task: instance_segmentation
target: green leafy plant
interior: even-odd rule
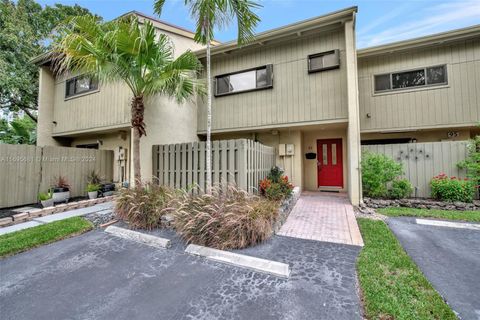
[[[273,232],[272,227],[278,216],[278,202],[269,200],[255,195],[250,194],[233,186],[229,186],[227,190],[213,188],[211,193],[193,196],[184,192],[180,205],[175,214],[174,227],[186,242],[221,249],[234,249],[247,247],[262,242],[271,236]]]
[[[133,228],[152,229],[161,226],[161,217],[175,209],[174,205],[176,196],[174,191],[165,187],[150,183],[136,186],[133,190],[125,188],[120,190],[116,198],[115,205],[115,212],[118,218],[128,221]]]
[[[459,168],[467,170],[467,177],[471,179],[473,183],[479,186],[480,184],[480,135],[477,135],[476,137],[470,140],[467,146],[468,155],[466,159],[462,161],[457,164]]]
[[[431,197],[440,200],[454,202],[454,201],[467,202],[472,202],[474,197],[475,191],[475,186],[471,179],[462,179],[455,177],[449,177],[443,173],[432,179],[430,183],[431,189]]]
[[[100,189],[100,185],[98,184],[89,183],[88,185],[87,183],[86,191],[88,192],[92,192],[99,191]]]
[[[389,198],[396,199],[401,199],[406,198],[410,196],[413,190],[413,187],[409,180],[404,178],[400,178],[393,181],[390,189],[388,192]]]
[[[49,189],[49,191],[45,193],[41,192],[38,193],[38,197],[39,201],[44,201],[48,200],[52,198],[52,194]]]
[[[362,181],[363,191],[366,196],[374,198],[388,197],[388,183],[392,182],[397,177],[402,174],[402,165],[396,162],[392,159],[382,154],[366,152],[362,156],[362,160],[361,164],[362,170]]]

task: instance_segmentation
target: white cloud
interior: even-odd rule
[[[476,0],[468,0],[466,1],[458,1],[451,3],[443,3],[431,6],[417,12],[412,12],[403,16],[409,20],[398,22],[398,26],[392,27],[378,33],[363,34],[359,34],[358,47],[365,47],[417,37],[450,29],[457,28],[461,25],[476,23],[480,20],[480,1]],[[393,22],[388,22],[389,19],[380,18],[381,22],[369,28],[370,30],[387,23],[391,24]]]

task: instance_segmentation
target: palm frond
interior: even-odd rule
[[[146,96],[160,94],[164,94],[182,101],[194,93],[202,91],[200,82],[196,78],[201,68],[201,64],[193,53],[187,51],[175,60],[173,45],[169,37],[163,34],[158,35],[156,29],[150,21],[140,24],[137,18],[132,15],[124,18],[105,23],[101,23],[90,17],[78,17],[71,19],[59,28],[61,36],[59,42],[54,45],[54,63],[56,71],[60,73],[79,73],[94,76],[101,82],[123,81],[128,85],[134,96]]]

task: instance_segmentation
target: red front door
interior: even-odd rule
[[[317,164],[318,186],[321,187],[343,187],[343,167],[342,144],[342,139],[326,139],[324,140],[317,140]]]

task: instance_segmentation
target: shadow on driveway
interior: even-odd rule
[[[362,319],[356,286],[355,263],[360,247],[274,236],[268,243],[242,251],[247,254],[289,263],[292,270],[292,277],[287,280],[210,261],[183,253],[178,245],[172,249],[157,249],[109,235],[99,229],[85,234],[32,250],[0,261],[0,311],[3,319],[204,319]]]

